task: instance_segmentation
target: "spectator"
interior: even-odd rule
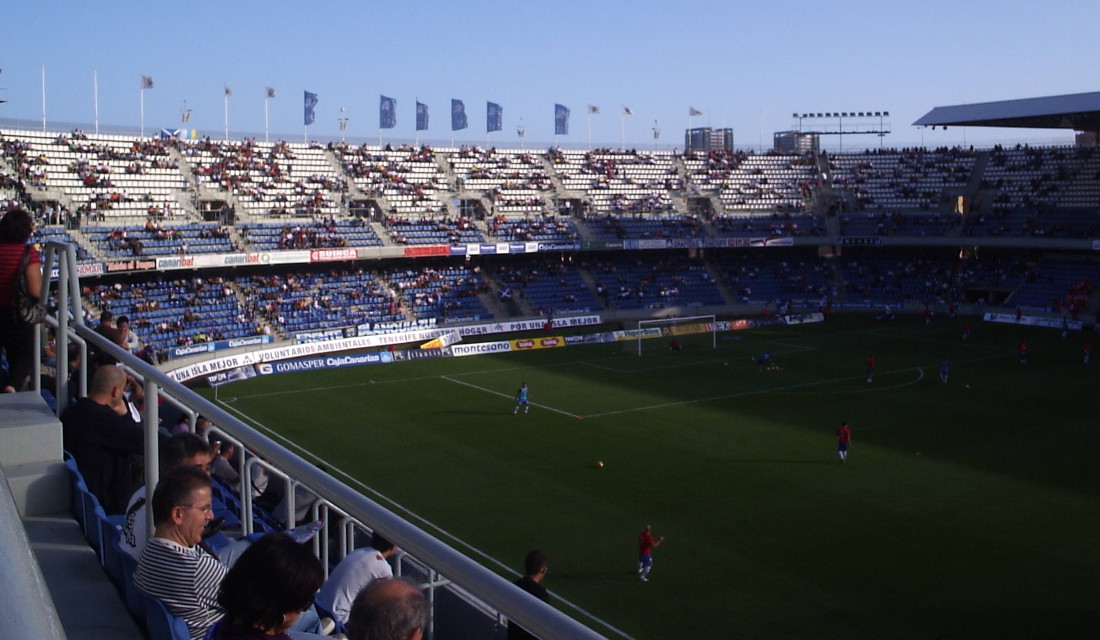
[[[98,498],[107,515],[124,512],[131,489],[132,469],[131,456],[143,454],[144,448],[144,434],[142,428],[131,418],[124,392],[127,382],[127,375],[115,365],[98,368],[93,376],[87,397],[79,399],[62,414],[64,448],[73,455],[89,489]]]
[[[124,315],[117,318],[116,327],[122,338],[122,344],[129,352],[135,354],[139,353],[142,348],[142,344],[140,339],[135,332],[131,330],[129,317]]]
[[[36,296],[42,285],[41,258],[35,247],[25,248],[33,230],[33,222],[29,213],[19,207],[7,211],[0,220],[0,345],[7,356],[9,367],[7,383],[3,385],[3,392],[14,392],[22,390],[29,380],[33,364],[33,338],[35,326],[23,326],[15,320],[11,307],[13,288],[17,278],[22,278],[27,291]],[[18,273],[25,251],[29,251],[28,263],[24,273]]]
[[[358,594],[353,603],[347,629],[348,640],[420,640],[428,621],[428,604],[422,592],[413,584],[401,578],[390,578],[372,582]]]
[[[101,313],[99,324],[94,328],[95,332],[106,338],[119,347],[125,348],[124,340],[121,332],[116,328],[113,313],[105,310]],[[95,354],[92,361],[98,366],[114,364],[118,362],[117,358],[99,349],[95,349]]]
[[[271,533],[260,538],[243,553],[222,581],[218,596],[218,602],[227,614],[214,630],[213,640],[250,640],[258,638],[269,640],[289,640],[288,630],[310,606],[317,591],[324,579],[322,565],[307,546],[297,542],[285,533]]]
[[[177,467],[162,477],[153,494],[152,502],[155,530],[142,551],[134,577],[135,584],[148,594],[162,601],[172,614],[186,621],[192,640],[200,640],[206,632],[223,615],[217,601],[218,589],[228,570],[222,562],[199,547],[206,524],[214,518],[210,481],[205,471],[191,467]]]
[[[236,450],[234,445],[229,442],[222,442],[220,449],[214,458],[211,468],[212,475],[222,480],[235,487],[239,481],[240,475],[233,463],[234,455]]]
[[[533,550],[526,555],[524,567],[524,575],[513,583],[531,595],[545,602],[549,602],[549,595],[547,590],[541,583],[548,569],[548,557],[546,553],[540,550]],[[513,622],[509,620],[507,640],[536,640],[535,636]]]
[[[373,581],[393,577],[393,572],[388,560],[397,552],[397,547],[377,532],[373,533],[371,546],[354,550],[345,557],[330,574],[329,578],[317,595],[317,604],[332,614],[337,622],[347,626],[352,604],[357,594]]]
[[[160,467],[162,475],[178,467],[196,468],[209,473],[212,450],[203,438],[188,432],[171,436],[160,449]],[[139,559],[148,537],[146,521],[146,507],[147,503],[146,488],[143,484],[134,492],[130,499],[125,512],[126,516],[119,545],[122,550],[132,556],[135,560]]]
[[[155,530],[142,551],[134,577],[135,584],[148,594],[162,601],[172,614],[185,620],[192,640],[200,640],[223,614],[217,600],[220,585],[228,570],[225,564],[200,545],[207,524],[213,520],[213,502],[210,479],[206,472],[198,468],[181,466],[167,472],[155,490],[152,501]],[[291,634],[303,638],[320,631],[321,623],[313,607],[307,607],[291,624]],[[233,551],[248,542],[244,539],[228,548]]]

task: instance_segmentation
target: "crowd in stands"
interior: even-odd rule
[[[329,578],[310,541],[322,528],[323,523],[280,522],[267,505],[285,497],[285,484],[265,482],[263,466],[253,466],[248,487],[264,487],[252,505],[254,533],[246,535],[242,523],[240,468],[255,454],[222,442],[209,421],[200,416],[192,428],[185,415],[172,429],[162,428],[157,436],[161,458],[156,463],[144,460],[146,434],[141,423],[145,408],[140,385],[120,367],[103,363],[92,369],[87,396],[74,399],[61,413],[63,442],[72,479],[74,515],[91,540],[108,576],[124,596],[131,614],[156,638],[162,629],[178,624],[190,639],[241,640],[264,637],[279,640],[321,638],[339,631],[349,640],[418,639],[428,623],[429,606],[420,589],[404,579],[394,578],[395,545],[376,532],[369,540],[356,536],[356,550],[336,549]],[[141,479],[144,464],[160,464],[160,479],[150,495]],[[145,525],[151,511],[153,530]]]
[[[399,244],[457,244],[483,242],[484,237],[471,220],[464,216],[443,216],[436,218],[422,216],[417,219],[389,216],[384,223],[393,241]]]
[[[653,260],[609,260],[590,258],[583,259],[580,265],[590,272],[594,280],[597,297],[606,304],[616,309],[649,308],[659,308],[671,306],[723,305],[723,299],[713,278],[703,262],[670,256],[663,256]]]
[[[501,215],[495,217],[488,223],[492,234],[499,241],[577,241],[578,235],[575,224],[569,217],[561,216],[554,216],[544,213],[536,216],[525,216],[521,218],[511,218]]]
[[[269,144],[248,140],[238,142],[219,142],[208,139],[184,145],[183,154],[196,164],[191,169],[198,180],[204,179],[241,198],[246,208],[266,215],[311,217],[331,214],[339,209],[331,194],[345,192],[349,183],[345,176],[329,173],[320,148],[313,146],[292,145],[284,141]]]
[[[419,318],[436,318],[444,322],[448,321],[475,320],[490,315],[478,295],[489,292],[491,288],[480,276],[479,271],[471,268],[454,266],[440,268],[425,266],[417,269],[409,268],[399,268],[388,272],[387,277],[392,282],[396,292],[412,309]]]
[[[157,359],[166,360],[168,348],[261,334],[264,330],[247,308],[240,306],[234,288],[221,277],[195,277],[170,280],[106,284],[84,287],[83,297],[97,308],[130,317],[133,330],[141,341],[155,349]]]
[[[165,227],[150,217],[143,226],[92,227],[84,230],[86,237],[108,257],[181,255],[207,253],[227,253],[242,250],[231,238],[228,229],[215,223],[192,223]]]
[[[374,322],[388,322],[406,319],[396,297],[377,275],[361,269],[351,271],[344,269],[325,272],[306,272],[261,276],[245,276],[237,281],[247,309],[286,332],[345,327]]]

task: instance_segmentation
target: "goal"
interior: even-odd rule
[[[717,345],[716,335],[717,324],[715,315],[697,316],[639,320],[637,330],[637,355],[673,350],[677,346],[682,349],[715,349]]]

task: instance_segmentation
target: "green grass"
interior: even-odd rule
[[[1029,364],[1019,364],[1014,350],[1022,329],[973,321],[975,335],[963,343],[959,323],[903,318],[892,324],[835,315],[828,323],[722,334],[717,351],[689,343],[684,353],[630,354],[635,345],[600,345],[257,378],[219,390],[229,406],[289,439],[502,565],[518,569],[526,550],[542,547],[552,558],[546,585],[552,592],[634,638],[1090,638],[1100,626],[1100,499],[1100,426],[1096,419],[1099,362],[1087,367],[1081,361],[1081,333],[1063,339],[1057,330],[1026,329],[1032,352]],[[656,551],[651,582],[642,584],[635,575],[636,537],[646,522],[668,541]],[[836,461],[834,431],[843,419],[851,423],[854,443],[846,465]],[[512,416],[512,394],[524,379],[531,387],[531,415]],[[770,351],[783,370],[760,373],[749,357]],[[872,384],[864,382],[864,358],[873,351],[879,372]],[[950,384],[938,379],[938,361],[952,360]],[[616,634],[578,613],[579,618],[610,637]]]

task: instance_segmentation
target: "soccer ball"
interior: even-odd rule
[[[597,467],[602,468],[606,465],[605,464],[603,461],[598,461],[597,463]]]

